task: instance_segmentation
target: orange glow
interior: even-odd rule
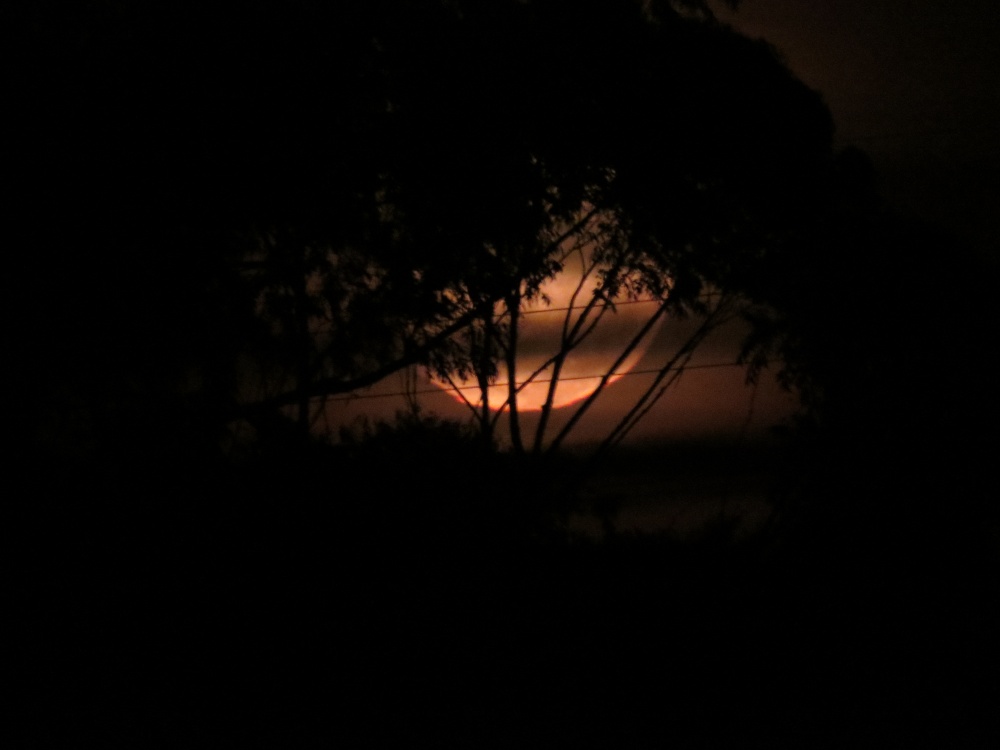
[[[523,305],[519,325],[515,383],[522,384],[559,351],[564,322],[568,313],[571,325],[577,320],[598,282],[596,273],[590,273],[575,301],[571,298],[585,272],[585,257],[577,252],[565,265],[564,271],[543,284],[540,290],[548,302],[537,299]],[[617,308],[607,311],[588,337],[568,354],[560,371],[553,401],[554,408],[565,407],[588,397],[657,307],[655,301],[624,304],[627,300],[616,297]],[[551,363],[518,392],[518,411],[539,411],[545,403],[553,374]],[[506,408],[508,394],[508,374],[501,364],[498,380],[488,390],[490,409]],[[635,366],[644,353],[655,332],[651,331],[609,379],[609,383],[615,382]],[[471,404],[481,408],[481,394],[474,378],[456,379],[455,383]],[[434,379],[435,384],[447,390],[460,402],[464,399],[448,384]]]

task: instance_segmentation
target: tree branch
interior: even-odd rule
[[[266,411],[297,403],[303,392],[307,397],[326,396],[347,393],[376,384],[388,376],[410,365],[418,364],[447,339],[470,324],[477,316],[477,310],[468,310],[443,329],[418,346],[405,353],[399,358],[362,375],[346,380],[338,378],[320,378],[303,389],[296,388],[287,392],[256,403],[237,406],[234,410],[233,418],[247,417]]]
[[[608,435],[598,448],[594,456],[595,460],[608,450],[621,442],[634,427],[680,378],[698,346],[711,331],[731,319],[731,313],[720,313],[726,301],[724,296],[698,328],[660,369],[653,381],[628,412]],[[668,375],[667,383],[659,386]]]
[[[647,321],[605,373],[595,389],[573,414],[569,421],[556,436],[552,443],[546,451],[550,453],[555,451],[603,391],[611,378],[644,338],[652,329],[656,323],[665,313],[668,307],[665,300]]]

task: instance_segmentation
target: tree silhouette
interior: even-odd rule
[[[750,315],[753,326],[743,354],[753,374],[767,362],[780,361],[779,378],[801,403],[799,443],[813,448],[810,461],[823,463],[820,493],[837,495],[837,505],[884,514],[883,520],[892,524],[904,506],[909,517],[932,511],[944,497],[955,507],[982,504],[974,487],[981,479],[985,460],[981,443],[972,436],[997,413],[997,403],[985,369],[978,367],[981,343],[996,322],[990,301],[996,273],[952,230],[900,214],[879,195],[874,167],[869,158],[857,149],[847,149],[835,159],[823,211],[797,254],[778,254],[762,261],[749,288],[754,302]],[[842,484],[855,482],[865,476],[864,491],[847,491]]]
[[[508,413],[514,450],[526,449],[518,417],[518,391],[529,383],[514,379],[522,301],[534,301],[541,282],[560,274],[573,255],[586,249],[587,281],[572,298],[584,311],[567,313],[562,341],[545,367],[527,380],[549,379],[551,388],[529,450],[541,450],[563,360],[593,332],[593,323],[613,311],[613,298],[658,300],[644,334],[665,314],[704,314],[706,326],[673,357],[667,357],[652,386],[609,436],[609,443],[621,438],[672,382],[698,341],[713,328],[740,311],[733,304],[763,256],[787,251],[821,210],[819,184],[828,177],[830,122],[818,97],[797,82],[764,44],[753,43],[705,19],[633,8],[611,7],[570,20],[546,7],[533,8],[528,27],[516,12],[501,34],[490,29],[474,47],[489,50],[512,46],[520,50],[521,67],[493,70],[482,122],[490,123],[482,141],[503,154],[503,163],[485,171],[495,181],[507,174],[511,185],[532,186],[535,191],[520,198],[540,212],[533,223],[505,222],[519,215],[518,206],[505,208],[497,232],[468,242],[484,251],[469,276],[454,290],[474,319],[454,338],[460,349],[430,368],[445,381],[468,375],[479,385],[480,399],[466,401],[485,436],[491,434],[502,412]],[[607,376],[566,428],[550,439],[556,449],[608,382]],[[509,390],[499,404],[489,390],[506,368]],[[600,49],[602,63],[581,76],[576,66]],[[523,179],[510,175],[509,163],[528,167]],[[474,226],[481,231],[495,222],[481,215]],[[639,341],[622,344],[623,359]],[[447,101],[434,107],[437,113],[449,112]],[[722,293],[706,305],[706,293]],[[461,203],[449,194],[446,206]],[[502,206],[500,197],[485,205]]]
[[[596,285],[576,296],[586,312],[573,320],[547,374],[555,391],[562,361],[613,308],[613,299],[658,299],[647,333],[667,313],[707,315],[698,339],[735,312],[731,303],[752,264],[792,239],[815,210],[815,186],[825,173],[831,126],[819,97],[795,80],[766,45],[745,39],[713,21],[701,4],[598,3],[581,15],[557,3],[495,3],[464,7],[425,2],[357,19],[356,37],[370,39],[355,61],[338,58],[337,78],[366,75],[365,88],[328,104],[345,122],[351,156],[333,154],[331,175],[349,163],[351,179],[339,196],[317,189],[339,208],[331,218],[313,194],[289,211],[290,219],[257,220],[243,268],[254,290],[257,311],[280,341],[281,363],[265,395],[243,413],[294,405],[304,427],[326,396],[356,390],[410,365],[422,365],[441,378],[472,376],[482,395],[474,413],[487,443],[496,424],[487,386],[516,361],[521,302],[534,299],[542,283],[561,273],[569,255],[587,245]],[[697,342],[693,341],[665,363],[651,388],[608,439],[622,437],[670,382]],[[517,416],[517,387],[505,396],[515,448],[523,447]],[[540,450],[552,405],[551,392],[531,447]],[[557,448],[573,424],[550,441]],[[725,291],[706,305],[706,292]]]
[[[598,2],[582,13],[561,2],[405,3],[387,1],[332,9],[306,2],[260,3],[236,13],[205,11],[195,18],[182,8],[127,9],[103,2],[84,3],[67,13],[55,3],[38,3],[21,17],[25,146],[15,166],[27,197],[16,244],[26,283],[14,300],[27,310],[41,293],[51,302],[36,312],[37,329],[65,330],[73,351],[41,352],[29,333],[22,340],[34,365],[24,384],[42,402],[84,403],[91,416],[129,409],[141,415],[154,400],[216,431],[236,417],[256,423],[273,413],[296,414],[303,432],[327,396],[355,391],[415,364],[444,377],[469,374],[484,388],[517,359],[518,310],[584,246],[598,282],[576,295],[586,312],[571,322],[548,375],[555,389],[562,361],[619,299],[656,298],[654,317],[712,313],[709,326],[734,313],[731,303],[763,256],[780,252],[815,214],[816,185],[826,172],[831,124],[819,96],[794,79],[771,49],[717,24],[705,2]],[[657,386],[627,414],[612,440],[628,431],[690,352],[690,345],[656,377]],[[72,386],[57,374],[66,357],[85,363]],[[506,394],[515,444],[520,446],[516,387]],[[549,399],[529,448],[540,450],[553,401]],[[478,418],[487,441],[495,418],[483,397]]]
[[[851,174],[850,163],[829,164],[830,119],[819,98],[794,79],[768,48],[717,25],[700,0],[574,3],[567,0],[378,0],[350,3],[262,0],[231,11],[171,4],[37,1],[18,9],[11,176],[16,189],[5,242],[12,329],[4,349],[13,383],[5,392],[16,560],[15,639],[26,667],[14,677],[29,705],[27,747],[60,747],[85,736],[143,746],[151,736],[233,736],[276,746],[309,744],[338,732],[349,745],[427,736],[522,741],[531,717],[548,720],[546,738],[662,745],[664,726],[679,739],[738,746],[752,722],[794,745],[841,722],[840,699],[858,692],[874,707],[898,686],[898,712],[883,723],[896,737],[929,684],[947,734],[993,719],[996,701],[953,686],[988,683],[996,622],[939,587],[933,610],[962,613],[960,628],[939,615],[902,648],[927,599],[914,581],[912,603],[880,627],[897,657],[881,683],[866,662],[874,601],[900,581],[885,574],[856,596],[872,567],[841,585],[841,599],[803,561],[844,556],[841,537],[812,557],[765,546],[686,546],[648,537],[570,544],[534,501],[570,504],[551,467],[484,453],[465,429],[417,414],[395,431],[378,425],[334,446],[304,439],[318,401],[414,365],[488,385],[518,358],[522,304],[582,254],[598,265],[577,299],[588,316],[569,318],[553,367],[596,319],[614,315],[614,299],[656,298],[653,316],[755,314],[765,356],[793,362],[790,375],[849,436],[868,405],[887,403],[898,435],[919,421],[906,407],[935,377],[896,393],[884,374],[861,402],[894,325],[883,318],[868,336],[838,326],[842,262],[870,273],[851,286],[865,305],[879,301],[879,280],[906,266],[912,275],[883,305],[899,310],[923,276],[907,263],[913,248],[938,269],[945,243],[886,224],[830,186]],[[914,681],[924,646],[945,632],[973,680],[948,659]],[[996,587],[994,543],[975,576],[953,579],[991,604]],[[900,339],[890,371],[907,372],[921,336]],[[980,308],[951,304],[937,344]],[[611,437],[627,429],[675,372],[667,360],[659,384]],[[233,447],[231,427],[245,418],[258,438]],[[778,694],[759,690],[765,674],[782,677]],[[524,452],[557,443],[522,434]],[[952,300],[940,278],[932,301]],[[967,328],[966,348],[985,338]],[[517,387],[504,395],[517,413]]]

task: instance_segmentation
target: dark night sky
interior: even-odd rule
[[[719,14],[749,36],[763,37],[779,48],[795,74],[823,95],[835,118],[837,145],[855,145],[870,153],[879,169],[884,195],[899,207],[950,226],[971,238],[983,252],[1000,264],[996,207],[1000,201],[1000,151],[996,136],[1000,126],[1000,12],[995,3],[976,0],[953,4],[939,0],[912,0],[908,2],[848,0],[747,0],[738,11]]]

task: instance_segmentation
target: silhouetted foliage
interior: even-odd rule
[[[812,434],[832,476],[820,481],[830,493],[851,497],[874,510],[890,514],[923,512],[943,501],[956,509],[969,503],[981,506],[983,470],[988,462],[976,434],[998,414],[998,404],[982,364],[982,348],[996,322],[996,309],[990,300],[997,274],[952,231],[900,215],[880,200],[873,166],[863,153],[851,149],[838,157],[825,211],[797,252],[771,255],[757,268],[754,296],[761,306],[750,314],[754,331],[745,353],[753,367],[778,358],[782,381],[799,395],[802,406],[800,440]]]
[[[54,349],[24,335],[32,398],[59,405],[83,398],[84,421],[134,394],[138,407],[182,393],[182,408],[224,421],[239,405],[262,399],[269,409],[296,405],[305,424],[311,399],[368,384],[415,362],[446,371],[492,367],[457,344],[452,333],[469,328],[487,306],[530,291],[560,267],[548,238],[589,203],[618,227],[611,266],[640,273],[631,283],[656,287],[671,279],[673,306],[691,305],[705,284],[731,284],[798,214],[828,150],[830,122],[818,96],[795,81],[764,44],[750,41],[713,22],[704,2],[600,2],[580,14],[572,4],[553,2],[379,2],[326,7],[308,2],[260,3],[233,11],[127,7],[103,2],[34,5],[21,17],[22,143],[17,166],[25,207],[15,245],[25,280],[16,304],[33,312],[33,330],[58,332],[65,344]],[[60,372],[66,361],[78,362],[71,396]]]
[[[606,250],[621,283],[672,291],[671,308],[699,313],[699,293],[714,286],[757,303],[768,344],[821,417],[845,433],[883,423],[904,434],[918,421],[909,407],[927,380],[893,391],[890,373],[907,372],[930,328],[942,349],[974,310],[958,304],[939,274],[926,303],[943,303],[919,334],[900,338],[895,324],[927,282],[914,258],[940,269],[942,241],[886,221],[854,186],[837,193],[829,178],[858,174],[848,161],[830,164],[830,119],[818,95],[797,82],[769,48],[715,24],[702,0],[574,3],[567,0],[261,1],[232,8],[95,0],[70,4],[41,0],[18,9],[12,177],[17,194],[6,240],[14,330],[5,350],[15,383],[6,392],[16,471],[6,503],[15,514],[17,684],[28,725],[18,746],[240,744],[461,744],[746,745],[748,727],[769,745],[802,747],[802,736],[846,737],[871,719],[892,739],[936,722],[971,734],[990,712],[989,694],[955,688],[955,676],[991,677],[994,622],[965,593],[991,599],[996,578],[971,576],[957,592],[940,582],[927,594],[896,568],[800,548],[619,535],[603,544],[572,538],[561,525],[574,500],[569,468],[500,455],[461,426],[413,412],[394,425],[373,423],[332,446],[306,430],[310,399],[357,388],[411,363],[451,371],[495,368],[497,350],[468,351],[454,335],[483,323],[485,309],[559,271],[550,239],[590,204],[615,228]],[[924,672],[923,635],[950,643]],[[923,569],[929,581],[958,546],[945,544]],[[990,570],[996,556],[983,546],[962,557]],[[871,666],[857,644],[882,648],[885,664]],[[887,421],[871,419],[871,403],[885,405]],[[880,592],[911,586],[883,606]],[[880,297],[886,279],[899,280],[891,297]]]

